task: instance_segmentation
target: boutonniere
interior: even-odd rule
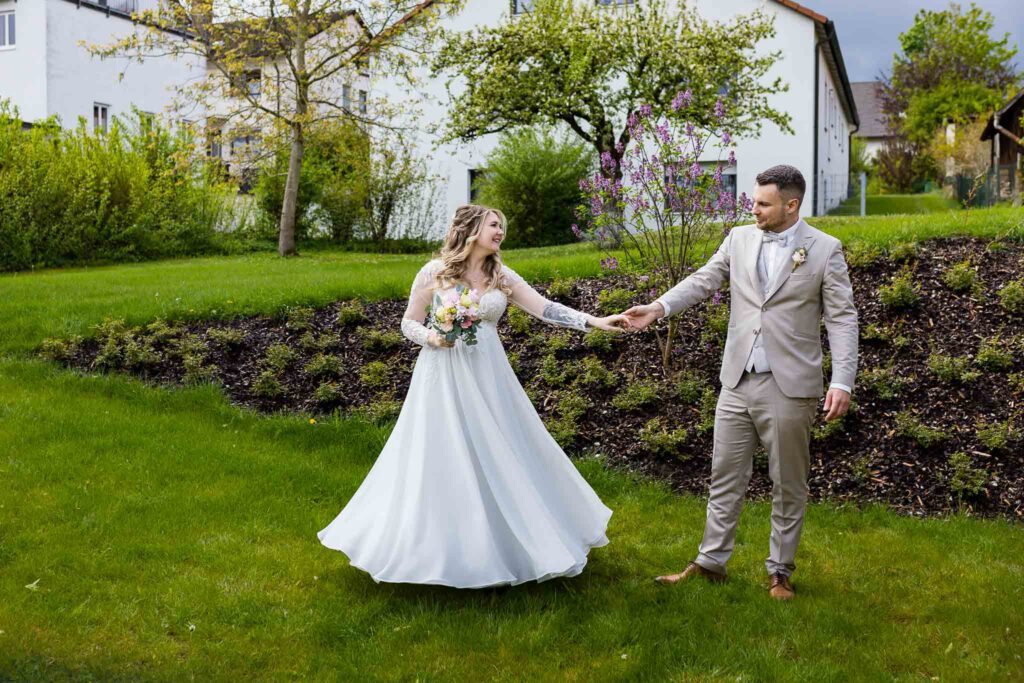
[[[800,247],[793,252],[792,259],[794,263],[793,268],[794,272],[801,265],[806,261],[807,255],[807,251],[805,247]]]

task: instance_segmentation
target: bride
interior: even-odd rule
[[[407,396],[393,431],[366,478],[338,516],[317,535],[325,546],[345,553],[353,566],[367,571],[376,582],[435,584],[464,588],[511,585],[579,574],[584,568],[590,548],[607,545],[606,528],[612,511],[604,505],[547,431],[508,362],[496,326],[509,301],[549,324],[584,331],[588,325],[606,330],[621,330],[626,324],[623,316],[596,318],[547,300],[500,260],[499,252],[507,224],[500,211],[470,204],[457,209],[438,259],[428,262],[416,276],[401,327],[406,337],[424,347],[416,362]],[[447,292],[459,283],[479,291],[477,344],[452,343],[423,324],[435,292]]]

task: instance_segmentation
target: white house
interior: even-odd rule
[[[131,22],[130,13],[154,7],[159,0],[0,0],[0,24],[7,24],[0,43],[0,98],[9,99],[18,107],[22,120],[30,121],[57,115],[63,127],[74,127],[81,116],[92,129],[107,129],[114,115],[129,114],[133,105],[144,112],[161,114],[172,101],[172,85],[200,76],[206,67],[198,58],[158,59],[130,64],[126,70],[124,60],[102,60],[92,57],[79,43],[104,44],[139,28]],[[125,71],[123,81],[118,75]]]
[[[769,99],[772,106],[791,115],[794,135],[785,133],[772,124],[766,124],[758,138],[739,140],[736,150],[738,162],[732,176],[735,191],[751,193],[755,175],[771,165],[786,163],[802,170],[809,185],[803,211],[805,215],[822,215],[847,198],[850,138],[860,124],[833,23],[828,18],[790,0],[692,0],[687,5],[711,20],[726,20],[762,8],[775,16],[776,37],[762,45],[764,51],[780,50],[784,54],[767,78],[782,77],[790,89]],[[420,90],[420,145],[423,155],[432,155],[432,168],[444,181],[449,216],[457,206],[470,201],[471,181],[484,168],[486,157],[497,145],[498,135],[489,135],[468,143],[448,144],[435,148],[436,130],[444,121],[449,101],[443,79],[424,78]],[[530,0],[467,0],[463,11],[444,20],[447,29],[465,32],[479,26],[493,26],[509,20],[511,15],[529,11]],[[578,0],[618,6],[609,11],[624,10],[636,0]],[[376,86],[386,97],[403,97],[400,90],[383,81]]]

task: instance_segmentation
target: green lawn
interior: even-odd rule
[[[651,577],[682,566],[700,541],[705,500],[673,495],[662,486],[605,469],[597,459],[579,462],[580,469],[613,511],[608,547],[595,550],[582,577],[487,592],[378,584],[318,543],[314,533],[332,519],[361,481],[387,435],[387,428],[341,418],[312,424],[303,416],[261,417],[228,405],[214,387],[174,390],[149,387],[126,377],[81,376],[26,357],[44,336],[83,333],[109,313],[137,321],[158,317],[228,315],[351,296],[403,296],[423,257],[320,253],[286,261],[261,255],[0,276],[0,482],[0,680],[670,680],[674,681],[1011,680],[1024,678],[1024,528],[1005,522],[958,518],[921,521],[882,510],[811,506],[795,579],[799,600],[782,606],[767,599],[762,561],[767,552],[769,507],[758,503],[745,511],[728,584],[660,587]],[[1021,213],[1000,210],[935,222],[922,218],[810,221],[840,236],[887,243],[946,230],[998,236],[1020,223]],[[530,278],[597,273],[597,253],[582,246],[508,253],[507,261]]]
[[[865,209],[868,216],[903,214],[927,214],[940,213],[960,209],[958,200],[945,197],[938,193],[925,193],[921,194],[867,195]],[[851,197],[831,212],[836,215],[859,215],[860,209],[860,197]]]

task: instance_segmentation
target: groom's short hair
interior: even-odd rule
[[[788,165],[776,165],[757,175],[755,179],[756,184],[761,186],[773,184],[777,186],[780,193],[790,198],[798,197],[801,205],[806,191],[806,182],[801,172],[795,167]]]

